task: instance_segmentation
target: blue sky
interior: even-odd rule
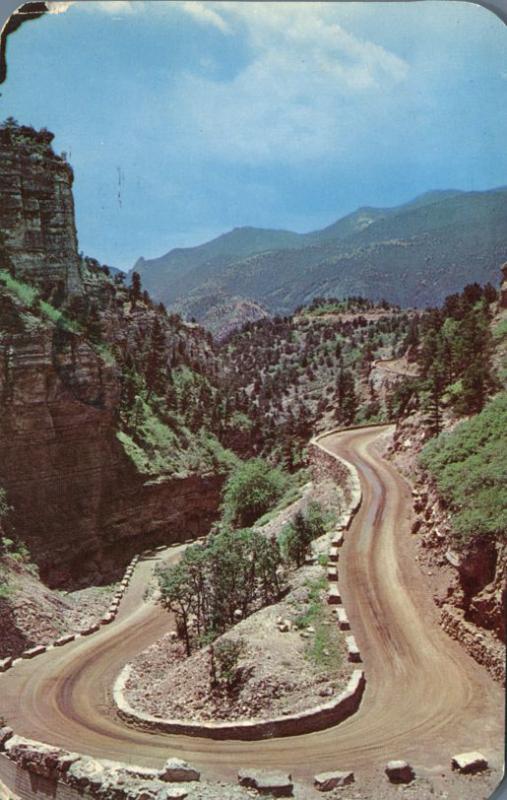
[[[145,2],[117,0],[106,2],[53,3],[54,12],[23,26],[8,39],[8,79],[1,89],[2,115],[55,132],[55,149],[66,151],[75,171],[75,199],[80,249],[106,263],[129,269],[138,256],[155,257],[176,246],[195,245],[235,226],[250,225],[306,231],[324,226],[361,205],[395,205],[432,188],[482,189],[507,184],[507,26],[480,6],[460,2],[354,3]]]

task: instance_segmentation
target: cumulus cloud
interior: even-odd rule
[[[47,0],[46,5],[47,9],[50,14],[58,14],[66,12],[72,5],[74,5],[75,0],[57,1]]]
[[[380,116],[386,112],[379,107],[379,97],[384,101],[406,81],[410,68],[405,60],[369,38],[362,38],[340,23],[340,4],[304,2],[243,2],[192,0],[149,3],[124,0],[99,0],[83,3],[84,8],[111,13],[141,13],[146,16],[155,15],[167,25],[177,26],[178,13],[183,14],[199,27],[208,26],[220,31],[245,54],[238,66],[223,73],[220,69],[205,71],[205,63],[217,64],[223,56],[216,50],[202,53],[200,75],[191,64],[179,66],[169,75],[166,96],[159,97],[159,125],[170,126],[174,138],[189,154],[192,150],[234,162],[258,164],[279,161],[309,160],[344,153],[377,106]]]
[[[182,10],[194,18],[193,19],[202,24],[209,24],[225,33],[229,33],[230,29],[228,25],[222,17],[211,8],[209,4],[205,4],[196,0],[186,0],[181,4]]]
[[[354,133],[361,124],[360,117],[380,96],[390,92],[407,78],[408,63],[374,42],[357,37],[338,24],[335,17],[336,9],[326,4],[302,3],[267,3],[213,2],[213,11],[227,22],[229,29],[247,37],[252,53],[251,59],[241,71],[228,81],[187,74],[181,79],[177,100],[183,126],[197,132],[198,145],[217,155],[226,155],[228,159],[249,162],[318,158],[332,151],[335,155],[346,150]]]

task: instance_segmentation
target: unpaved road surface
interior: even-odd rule
[[[390,427],[350,431],[325,437],[321,444],[357,465],[363,489],[363,503],[347,535],[339,565],[339,580],[353,630],[361,650],[368,683],[359,713],[339,725],[313,734],[255,742],[225,741],[147,733],[130,728],[116,716],[111,697],[111,685],[124,664],[169,629],[168,615],[152,603],[143,601],[144,589],[157,557],[147,558],[139,564],[116,622],[94,635],[17,666],[0,677],[0,712],[18,734],[91,755],[159,768],[169,755],[182,756],[202,769],[204,778],[232,778],[241,766],[289,768],[296,779],[309,779],[317,772],[333,769],[382,770],[387,759],[406,758],[423,771],[448,769],[452,754],[479,748],[496,768],[501,768],[503,745],[503,690],[437,625],[436,612],[413,554],[409,530],[411,510],[410,488],[390,464],[378,454],[378,440],[393,433]]]

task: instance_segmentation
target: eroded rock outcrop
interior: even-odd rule
[[[9,521],[18,538],[26,542],[42,576],[52,586],[89,578],[97,582],[110,577],[132,554],[152,545],[205,533],[217,515],[223,477],[211,466],[148,470],[136,463],[118,437],[120,428],[119,409],[125,389],[125,378],[134,358],[158,327],[167,363],[193,367],[207,363],[211,347],[203,331],[167,317],[147,301],[130,302],[128,291],[95,261],[78,255],[72,191],[72,168],[51,149],[52,134],[11,123],[0,127],[1,166],[0,171],[0,269],[4,272],[0,287],[0,483],[13,509]],[[175,437],[174,450],[181,444]]]

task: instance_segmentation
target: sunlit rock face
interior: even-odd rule
[[[17,274],[27,276],[41,284],[62,281],[67,291],[78,292],[81,287],[77,238],[72,190],[73,172],[65,157],[56,155],[50,146],[54,135],[46,131],[36,131],[29,126],[4,126],[0,131],[0,195],[2,199],[0,206],[0,229],[4,233],[11,256],[11,260]]]

